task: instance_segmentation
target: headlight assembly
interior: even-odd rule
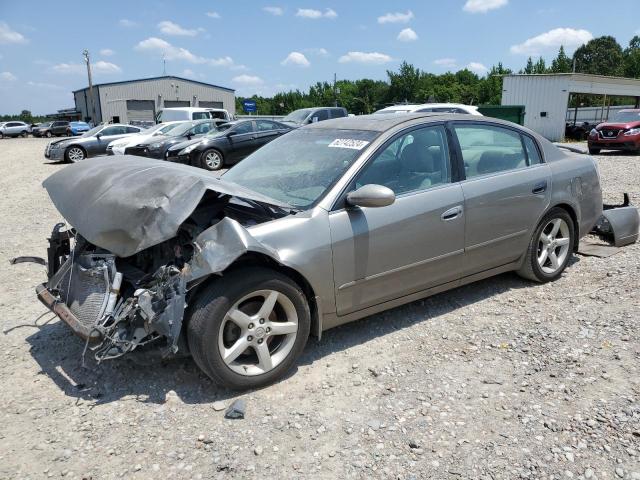
[[[179,154],[181,155],[185,154],[189,154],[192,151],[197,147],[197,144],[193,144],[193,145],[188,146],[182,150],[181,150]]]
[[[625,136],[629,136],[636,135],[640,134],[640,128],[633,128],[624,133]]]

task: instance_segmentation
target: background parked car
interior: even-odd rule
[[[159,159],[164,159],[168,148],[175,144],[201,136],[212,130],[217,130],[217,122],[210,119],[208,120],[202,120],[191,122],[183,122],[175,128],[170,130],[167,134],[162,136],[149,138],[125,149],[125,154],[130,155],[134,155]]]
[[[346,109],[341,107],[323,107],[321,108],[307,108],[295,110],[282,119],[282,122],[292,127],[299,127],[304,125],[335,118],[339,118],[348,116]]]
[[[291,127],[282,123],[270,120],[243,120],[222,125],[219,131],[211,131],[202,138],[177,144],[168,149],[166,157],[168,161],[188,164],[210,170],[218,170],[227,165],[236,164],[259,148],[285,133],[290,131]]]
[[[69,126],[70,122],[66,121],[51,121],[43,124],[36,128],[32,129],[32,135],[40,137],[45,136],[49,138],[53,136],[68,136]]]
[[[145,129],[138,134],[127,137],[121,139],[115,140],[109,144],[106,151],[107,155],[124,155],[127,147],[132,147],[153,137],[157,137],[165,135],[171,130],[184,122],[170,122],[166,123],[158,124]]]
[[[25,137],[28,135],[29,125],[23,122],[17,121],[9,121],[0,126],[0,138],[9,137],[16,137],[21,136]]]
[[[588,137],[588,149],[591,154],[598,154],[602,149],[630,151],[640,154],[640,109],[625,109],[618,112],[610,121],[599,124],[591,131]]]
[[[171,108],[166,108],[158,112],[156,116],[156,123],[165,123],[169,121],[191,121],[215,118],[208,108],[182,107],[173,107]]]
[[[88,123],[79,121],[69,122],[67,129],[67,135],[70,136],[80,135],[92,129]]]
[[[93,128],[79,137],[57,140],[49,143],[45,150],[45,157],[52,160],[75,162],[106,153],[107,146],[114,140],[139,133],[143,129],[131,125],[115,124],[104,124]]]
[[[411,104],[390,106],[374,112],[374,114],[392,114],[415,113],[427,113],[431,112],[442,113],[471,114],[470,115],[482,116],[477,107],[468,105],[451,103],[433,103],[429,104]]]
[[[49,132],[49,136],[51,136],[51,134],[49,130],[53,122],[45,122],[37,125],[33,127],[32,128],[31,134],[35,137],[42,137],[47,135],[47,132]]]

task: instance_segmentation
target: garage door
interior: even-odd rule
[[[177,101],[165,100],[164,102],[164,106],[165,108],[184,107],[189,107],[191,106],[189,101]]]
[[[127,121],[133,125],[142,125],[150,123],[154,123],[155,114],[154,101],[152,100],[127,100]]]
[[[199,107],[206,108],[215,108],[222,109],[223,107],[223,102],[215,101],[199,101]]]

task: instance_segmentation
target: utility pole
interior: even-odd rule
[[[337,97],[337,85],[336,87],[337,80],[337,76],[335,72],[334,74],[333,90],[334,96],[334,106],[336,107],[338,106]]]
[[[163,68],[163,76],[166,76],[166,56],[164,52],[162,56]]]
[[[89,52],[86,48],[83,52],[83,54],[87,68],[88,80],[90,96],[91,110],[91,120],[95,127],[96,123],[95,103],[92,79],[90,60]]]

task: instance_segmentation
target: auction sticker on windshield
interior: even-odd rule
[[[327,146],[334,148],[346,148],[351,149],[360,150],[370,143],[369,141],[354,139],[335,139]]]

